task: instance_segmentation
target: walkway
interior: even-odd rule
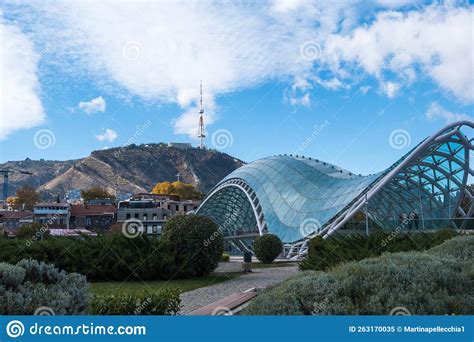
[[[179,314],[183,315],[202,307],[210,304],[236,292],[242,292],[252,288],[265,288],[280,282],[294,275],[298,272],[298,266],[273,267],[254,269],[253,272],[222,283],[201,288],[181,294],[182,308]]]

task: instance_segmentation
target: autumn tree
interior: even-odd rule
[[[201,192],[197,191],[193,185],[179,181],[176,181],[172,183],[165,181],[166,182],[157,183],[152,191],[153,194],[168,195],[175,195],[179,196],[181,200],[197,199],[201,199],[203,195]]]
[[[39,193],[33,188],[29,186],[25,185],[17,189],[16,193],[16,197],[13,197],[13,200],[9,203],[11,203],[14,209],[21,210],[32,210],[35,204],[39,202]]]
[[[98,186],[94,186],[86,190],[81,190],[81,196],[85,202],[87,202],[94,199],[110,199],[114,201],[116,196],[106,190],[108,189]]]

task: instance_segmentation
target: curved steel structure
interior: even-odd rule
[[[289,258],[305,254],[308,239],[316,235],[327,237],[345,225],[358,212],[362,211],[383,229],[394,229],[410,216],[418,229],[434,229],[449,226],[462,229],[468,220],[462,220],[460,225],[453,218],[470,218],[474,213],[473,197],[467,188],[468,176],[474,176],[474,172],[470,167],[470,153],[474,150],[473,139],[466,135],[465,130],[474,129],[474,122],[464,121],[449,125],[423,141],[385,171],[369,176],[355,175],[334,165],[314,159],[296,156],[273,156],[250,163],[234,171],[215,186],[195,213],[211,217],[221,228],[226,239],[233,242],[240,250],[250,250],[252,239],[267,232],[278,235],[286,245],[286,254]],[[461,206],[463,196],[469,205],[466,212]]]

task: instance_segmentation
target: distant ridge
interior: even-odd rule
[[[220,151],[194,148],[178,148],[161,143],[153,144],[131,145],[92,152],[90,156],[82,159],[61,161],[34,160],[12,161],[0,164],[0,168],[14,168],[33,172],[32,176],[17,174],[10,174],[10,184],[9,195],[13,195],[18,187],[25,185],[31,185],[44,193],[52,195],[63,194],[72,189],[83,189],[96,185],[106,187],[110,190],[123,193],[148,192],[157,182],[166,181],[175,181],[179,172],[181,181],[195,185],[201,191],[206,192],[212,188],[215,184],[232,171],[245,163]]]

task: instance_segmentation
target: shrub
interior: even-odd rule
[[[412,232],[408,233],[402,232],[397,234],[380,231],[376,231],[368,236],[359,234],[339,236],[323,239],[319,236],[311,239],[308,250],[307,258],[300,265],[301,270],[327,270],[343,262],[354,261],[360,260],[371,257],[378,256],[385,252],[418,251],[426,250],[443,242],[455,236],[454,230],[444,229],[434,233]]]
[[[278,236],[271,234],[266,234],[256,238],[253,243],[253,250],[256,256],[261,262],[265,264],[269,264],[273,262],[281,253],[283,249],[283,245],[281,241]]]
[[[42,241],[35,241],[28,244],[23,240],[0,240],[0,262],[15,263],[24,258],[31,258],[48,263],[53,263],[57,267],[66,271],[86,275],[88,279],[96,281],[110,281],[128,279],[141,279],[145,280],[156,279],[167,279],[173,276],[180,267],[176,262],[173,251],[164,243],[156,239],[145,236],[139,236],[132,239],[118,234],[109,236],[76,238],[72,237],[57,237]]]
[[[181,303],[179,290],[175,289],[166,289],[156,293],[148,293],[144,292],[140,294],[136,295],[121,294],[119,295],[93,296],[89,309],[89,314],[96,315],[175,315],[179,312]]]
[[[0,263],[0,315],[33,315],[38,308],[45,307],[52,310],[55,315],[79,315],[85,313],[87,306],[89,285],[86,281],[85,277],[78,274],[69,274],[63,271],[59,271],[55,266],[51,264],[39,263],[34,260],[22,260],[15,265],[11,265],[6,263]]]
[[[472,261],[474,258],[474,236],[459,236],[444,242],[440,245],[433,248],[427,251],[427,253],[441,257],[446,258],[451,257],[460,261]]]
[[[209,218],[196,215],[184,215],[174,217],[166,223],[162,237],[163,241],[173,253],[177,266],[179,264],[178,273],[187,275],[200,276],[211,273],[217,267],[222,255],[224,247],[224,240],[218,226]]]
[[[258,315],[386,315],[395,307],[405,307],[414,315],[434,315],[453,314],[462,315],[471,314],[474,306],[474,281],[472,277],[472,259],[468,261],[456,260],[450,255],[444,258],[437,255],[442,248],[440,247],[427,252],[411,252],[387,253],[379,257],[341,265],[328,272],[307,271],[276,286],[266,290],[250,303],[241,314]],[[473,243],[463,237],[463,244]]]
[[[221,259],[222,262],[229,262],[230,260],[230,255],[226,253],[223,253]]]

